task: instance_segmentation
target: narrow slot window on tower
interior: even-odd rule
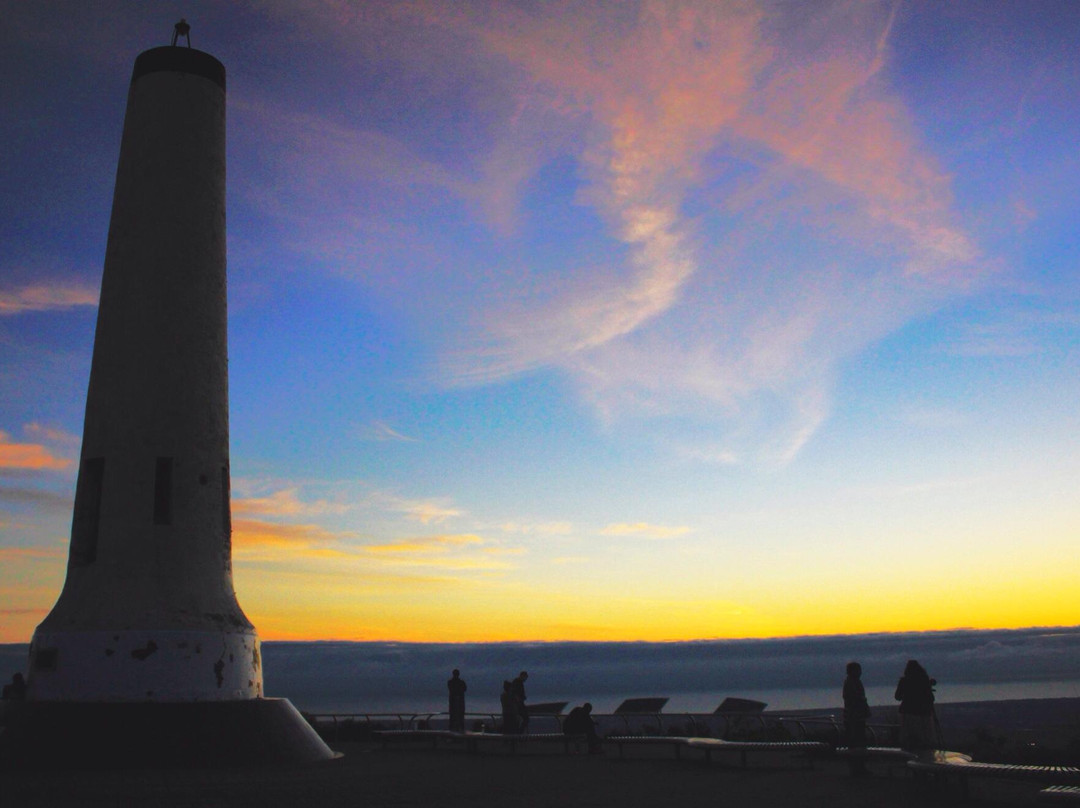
[[[83,458],[79,474],[74,508],[70,552],[70,564],[74,566],[83,566],[91,564],[96,560],[104,469],[104,458]]]
[[[229,471],[227,466],[222,466],[221,471],[222,513],[222,523],[227,545],[231,549],[231,517],[230,494],[230,480]]]
[[[173,457],[158,457],[156,461],[154,496],[154,514],[153,521],[155,525],[169,525],[172,521],[172,487]]]

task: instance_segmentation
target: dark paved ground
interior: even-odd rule
[[[358,744],[338,744],[345,758],[332,764],[310,769],[111,772],[0,772],[0,804],[6,808],[26,806],[249,806],[256,808],[279,806],[378,808],[393,806],[459,806],[473,808],[513,808],[517,806],[616,806],[620,808],[674,806],[818,806],[822,808],[944,806],[962,802],[956,785],[946,788],[911,777],[900,767],[877,764],[872,777],[853,781],[842,762],[820,761],[811,771],[802,760],[770,755],[760,757],[744,770],[636,748],[621,760],[613,750],[602,756],[568,756],[555,752],[469,755],[453,749],[389,748]],[[992,782],[974,784],[967,806],[1035,805],[1037,788],[1030,785]]]

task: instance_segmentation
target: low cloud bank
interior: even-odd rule
[[[950,686],[1028,682],[1076,681],[1080,695],[1080,627],[982,631],[958,631],[755,640],[727,640],[663,643],[627,642],[508,643],[264,642],[265,686],[268,695],[288,697],[304,710],[371,711],[382,705],[439,705],[445,697],[445,681],[454,667],[460,668],[469,685],[470,703],[487,710],[496,702],[502,681],[528,669],[530,702],[587,698],[612,702],[634,696],[715,692],[717,699],[747,691],[828,688],[839,689],[845,663],[853,659],[861,662],[869,686],[893,685],[909,658],[918,659],[939,682],[939,692],[946,694]],[[6,681],[15,670],[25,670],[27,645],[0,645],[0,671]]]
[[[647,643],[558,643],[418,644],[331,642],[264,643],[267,693],[287,696],[300,703],[343,704],[428,703],[441,701],[451,669],[460,668],[477,700],[494,702],[504,680],[528,669],[531,701],[690,693],[714,690],[719,698],[749,690],[839,687],[845,663],[854,658],[862,663],[866,682],[876,685],[895,683],[908,659],[918,658],[942,684],[997,684],[1020,681],[1080,680],[1080,627],[1069,628],[891,634],[780,639]]]

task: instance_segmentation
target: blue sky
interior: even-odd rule
[[[678,639],[1080,623],[1074,588],[1080,527],[1077,220],[1080,8],[1070,3],[602,3],[102,3],[87,17],[50,2],[5,7],[0,244],[0,604],[7,641],[23,641],[51,606],[61,584],[115,163],[132,60],[141,50],[167,42],[180,15],[192,23],[192,44],[219,57],[228,68],[230,377],[236,580],[241,603],[266,637],[475,641],[518,639]]]

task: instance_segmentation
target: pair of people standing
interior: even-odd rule
[[[916,660],[909,660],[893,696],[899,702],[900,728],[900,744],[903,749],[912,750],[931,748],[936,745],[936,735],[933,688],[936,682]],[[861,677],[862,669],[858,662],[850,662],[847,666],[847,676],[843,687],[845,732],[849,749],[866,749],[866,723],[870,713]],[[864,762],[856,756],[852,764],[852,774],[865,774]]]
[[[526,696],[524,683],[528,678],[527,671],[522,671],[511,681],[504,681],[500,700],[502,711],[502,731],[506,734],[519,734],[527,731],[529,720],[529,714],[526,705]]]
[[[528,677],[527,671],[521,671],[513,681],[504,681],[502,694],[500,699],[502,708],[502,725],[504,733],[521,733],[527,730],[529,717],[525,702],[526,696],[524,684]],[[468,684],[461,678],[459,669],[453,669],[451,678],[447,682],[449,698],[449,729],[453,732],[465,732],[465,696]]]

